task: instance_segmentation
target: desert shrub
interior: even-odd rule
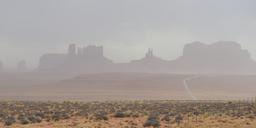
[[[63,112],[54,112],[54,114],[52,116],[52,120],[57,121],[61,120],[62,119],[68,119],[69,117],[69,115],[67,113]]]
[[[175,121],[179,126],[181,122],[182,122],[183,118],[179,113],[175,118]]]
[[[193,114],[196,116],[198,116],[200,113],[197,111],[196,110]]]
[[[45,114],[42,112],[37,112],[36,111],[35,116],[43,118],[45,117]]]
[[[122,118],[127,117],[126,113],[118,111],[118,113],[117,111],[114,115],[114,117],[118,118]]]
[[[27,116],[24,115],[26,114],[20,114],[17,119],[17,121],[18,119],[20,123],[24,125],[27,124],[29,124],[30,123],[27,117]]]
[[[146,127],[151,127],[149,126],[155,127],[159,127],[160,125],[159,117],[159,113],[155,112],[153,113],[151,113],[148,118],[146,122],[145,122],[143,126]]]
[[[5,116],[5,114],[1,112],[0,113],[0,118],[6,117]]]
[[[59,112],[55,112],[52,116],[52,120],[57,121],[59,121],[61,118],[61,113]]]
[[[250,119],[255,119],[255,116],[251,114],[246,117]]]
[[[28,119],[31,123],[40,123],[42,120],[42,118],[37,116],[29,116]]]
[[[10,116],[5,119],[5,123],[3,123],[7,126],[9,126],[16,122],[15,118],[12,116]]]
[[[152,127],[150,126],[155,127],[159,127],[160,125],[160,123],[158,119],[153,117],[149,117],[151,118],[148,118],[146,122],[145,122],[143,126],[146,127]]]
[[[98,112],[94,114],[95,119],[98,120],[108,120],[107,113],[105,112]]]
[[[24,124],[29,124],[30,123],[28,119],[29,118],[24,118],[26,117],[22,118],[19,119],[21,124],[26,125]]]
[[[169,114],[167,114],[163,116],[161,120],[164,121],[171,121],[171,118]]]
[[[136,113],[132,113],[131,116],[131,117],[136,118],[138,118],[140,116],[139,113],[135,112]]]

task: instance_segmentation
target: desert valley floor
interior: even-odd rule
[[[237,75],[190,75],[168,74],[133,73],[112,73],[90,74],[72,76],[68,75],[52,74],[51,75],[44,73],[9,73],[0,75],[0,99],[5,100],[51,100],[55,101],[62,100],[90,101],[123,100],[142,100],[146,99],[155,100],[188,100],[193,99],[193,96],[200,100],[238,99],[255,98],[256,82],[256,76],[250,75],[239,76]]]

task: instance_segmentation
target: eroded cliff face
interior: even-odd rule
[[[241,45],[235,42],[227,41],[221,41],[211,44],[206,44],[199,42],[195,42],[185,45],[183,52],[183,55],[176,60],[172,62],[172,66],[178,69],[185,71],[195,72],[216,73],[244,73],[248,72],[256,71],[255,69],[254,71],[256,65],[254,61],[252,59],[248,51],[243,49],[242,49]]]

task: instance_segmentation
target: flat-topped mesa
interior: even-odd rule
[[[201,59],[205,59],[211,61],[220,61],[229,62],[231,61],[241,63],[241,62],[252,61],[252,60],[248,51],[243,49],[242,49],[241,45],[235,42],[227,41],[220,41],[209,45],[198,42],[194,42],[190,44],[188,44],[184,47],[183,56],[181,57],[185,58],[189,58],[189,60],[197,61],[198,59],[202,61],[204,61]]]
[[[92,57],[97,57],[97,58],[105,56],[103,54],[103,48],[102,46],[90,45],[89,45],[85,47],[78,47],[77,49],[76,44],[70,44],[68,50],[68,55],[71,57],[77,56]]]
[[[95,58],[93,57],[97,58],[104,57],[103,51],[103,47],[102,46],[90,45],[89,46],[81,48],[78,48],[78,54],[79,56],[90,57]]]
[[[70,44],[68,50],[67,54],[47,54],[43,55],[40,59],[39,69],[46,70],[60,70],[64,71],[67,70],[72,71],[89,69],[93,70],[93,68],[98,68],[100,69],[99,65],[107,65],[112,63],[112,61],[105,57],[104,58],[103,51],[103,47],[101,46],[90,45],[86,47],[83,47],[77,48],[75,44]]]
[[[181,68],[182,66],[184,70],[194,70],[194,71],[202,69],[206,71],[212,71],[217,72],[226,71],[228,72],[233,70],[238,72],[241,71],[250,71],[251,69],[255,69],[255,63],[247,50],[242,49],[241,45],[235,42],[229,41],[221,41],[211,44],[206,44],[199,42],[195,42],[185,45],[185,46],[183,50],[183,55],[175,61],[174,62],[178,63],[176,66],[180,64]]]

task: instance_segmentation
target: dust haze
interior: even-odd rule
[[[170,99],[183,100],[203,100],[240,99],[250,97],[254,97],[256,70],[256,64],[247,49],[242,49],[241,44],[231,41],[219,41],[211,44],[207,44],[199,42],[193,42],[185,45],[181,56],[173,60],[165,60],[155,55],[153,49],[149,49],[142,58],[132,60],[126,63],[117,63],[104,55],[104,46],[89,45],[82,47],[78,47],[74,44],[67,45],[67,51],[63,53],[48,53],[44,54],[40,57],[38,67],[32,71],[27,69],[26,62],[24,61],[19,62],[17,70],[11,71],[2,70],[0,79],[1,83],[0,96],[1,99],[19,100],[41,100],[46,101],[50,99],[55,101],[64,100],[98,101],[113,100],[166,100]]]
[[[256,21],[255,12],[255,1],[251,0],[246,1],[232,0],[203,0],[187,1],[183,0],[159,1],[143,0],[139,1],[131,0],[127,1],[113,0],[105,1],[93,0],[54,0],[35,1],[31,0],[1,0],[0,6],[0,99],[6,100],[78,100],[87,101],[110,100],[139,100],[144,99],[169,100],[190,100],[241,99],[255,96],[256,85],[255,38]]]

